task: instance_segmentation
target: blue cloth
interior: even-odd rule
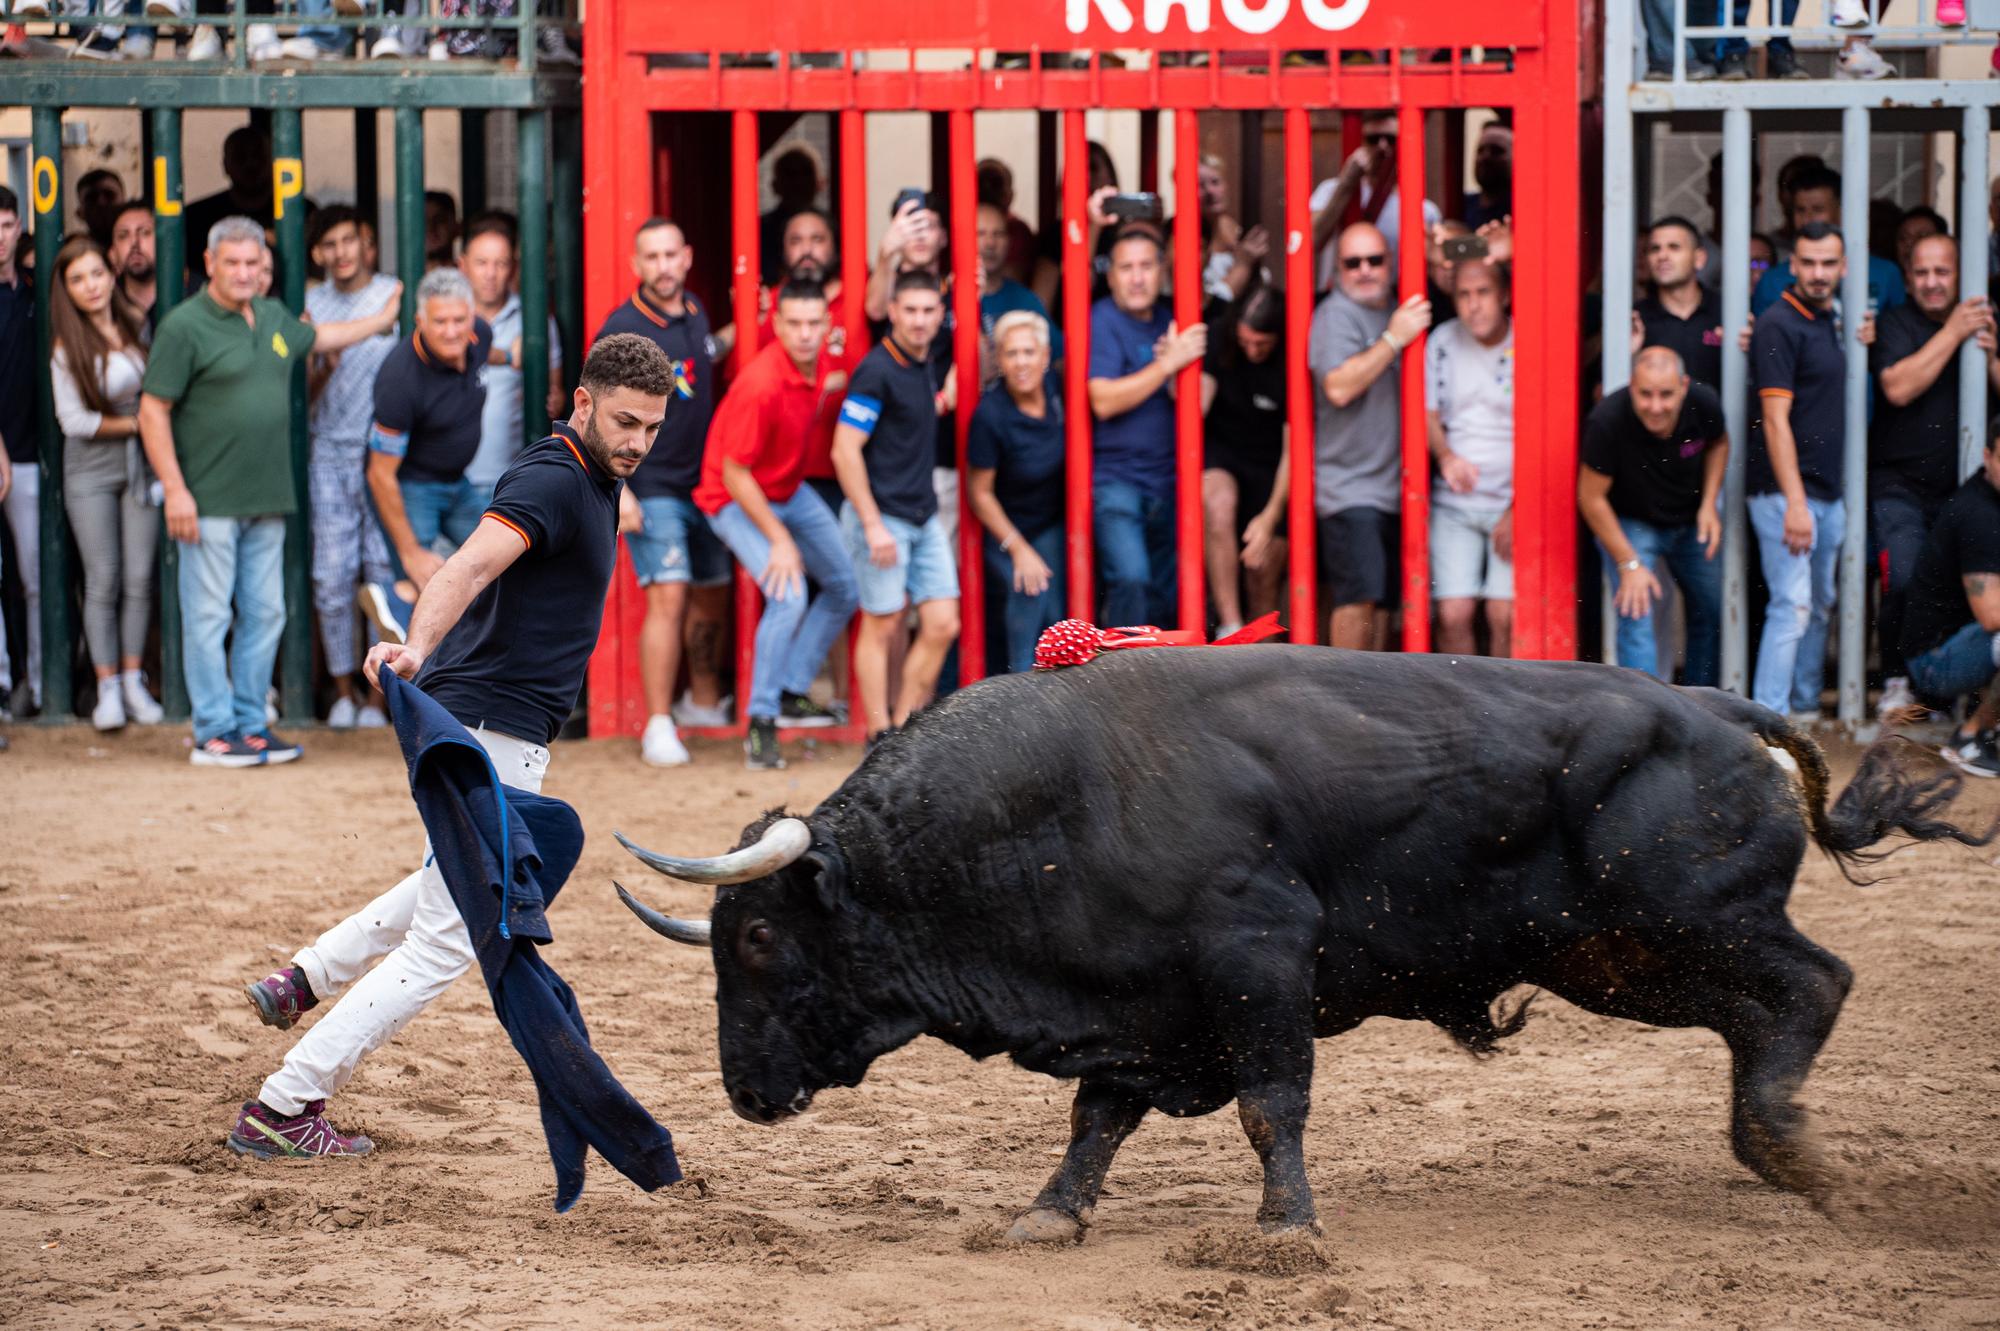
[[[1115,482],[1137,487],[1150,496],[1172,498],[1176,483],[1176,429],[1174,404],[1163,386],[1129,411],[1093,422],[1094,479],[1101,482]],[[1123,311],[1108,296],[1091,307],[1088,378],[1092,380],[1121,380],[1153,364],[1155,342],[1166,334],[1172,322],[1168,306],[1157,303],[1145,322]]]
[[[625,1090],[592,1046],[573,992],[541,957],[538,945],[553,941],[545,913],[578,861],[584,841],[580,820],[569,805],[501,784],[486,753],[445,707],[386,669],[379,678],[408,768],[413,796],[429,836],[436,864],[464,920],[497,1015],[534,1079],[544,1132],[557,1177],[556,1211],[570,1210],[582,1193],[587,1149],[593,1148],[643,1190],[652,1191],[682,1178],[669,1133]]]
[[[221,735],[260,731],[266,726],[266,698],[286,617],[283,590],[283,565],[286,519],[274,516],[252,518],[200,517],[198,543],[179,543],[178,590],[181,608],[183,668],[191,706],[195,744],[199,745]]]
[[[1152,495],[1131,484],[1100,479],[1093,487],[1093,523],[1101,583],[1100,618],[1107,627],[1153,625],[1171,628],[1177,621],[1176,511],[1171,499]]]
[[[1619,524],[1638,557],[1649,568],[1664,560],[1685,601],[1687,620],[1685,684],[1714,687],[1719,680],[1721,589],[1721,558],[1708,558],[1692,524],[1681,526],[1658,526],[1620,515]],[[1656,605],[1653,612],[1635,619],[1618,616],[1616,628],[1616,652],[1619,665],[1659,676],[1654,624],[1663,606]],[[1615,561],[1601,543],[1606,575],[1615,587],[1619,577]]]
[[[1907,290],[1899,268],[1894,262],[1872,255],[1868,259],[1868,292],[1877,312],[1904,304],[1907,299]],[[1752,299],[1752,315],[1758,316],[1778,301],[1793,282],[1791,263],[1788,257],[1774,264],[1757,283]]]
[[[858,607],[859,592],[836,519],[812,486],[802,484],[787,500],[772,502],[770,508],[790,534],[799,551],[806,576],[820,588],[808,603],[805,587],[785,598],[767,597],[757,626],[747,714],[753,718],[776,718],[783,692],[807,693],[824,659]],[[761,578],[770,560],[771,543],[741,507],[732,501],[710,519],[711,527],[753,579]]]
[[[1783,544],[1784,495],[1752,494],[1747,501],[1748,515],[1758,543],[1762,567],[1770,594],[1753,682],[1753,701],[1778,713],[1809,711],[1818,708],[1825,675],[1825,660],[1831,610],[1835,602],[1838,556],[1844,533],[1844,508],[1840,501],[1806,500],[1814,525],[1814,542],[1808,553],[1794,556]]]

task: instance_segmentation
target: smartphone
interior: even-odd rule
[[[1456,263],[1474,259],[1483,259],[1489,256],[1489,247],[1485,238],[1475,235],[1449,237],[1443,242],[1441,248],[1442,255],[1446,262]]]
[[[1123,220],[1159,220],[1164,216],[1160,198],[1156,193],[1146,192],[1112,194],[1104,201],[1103,210],[1108,216]]]
[[[892,204],[890,214],[892,218],[901,213],[906,206],[913,202],[920,207],[926,207],[928,202],[927,190],[916,187],[906,187],[898,191]]]

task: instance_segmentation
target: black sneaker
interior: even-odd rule
[[[752,717],[749,721],[744,748],[747,768],[753,770],[778,770],[787,767],[777,739],[777,720],[771,717]]]
[[[241,734],[232,732],[221,736],[216,736],[194,747],[190,754],[191,765],[233,768],[240,768],[264,765],[269,761],[267,751],[249,744]]]
[[[266,728],[242,735],[242,742],[254,750],[263,754],[267,764],[284,764],[298,759],[303,754],[299,745],[282,739]]]
[[[1802,80],[1811,77],[1799,64],[1795,50],[1788,45],[1780,46],[1775,44],[1767,49],[1767,74],[1772,79]]]
[[[807,695],[786,691],[781,693],[780,722],[787,727],[798,728],[830,727],[847,723],[847,714],[845,706],[837,702],[829,706],[822,706]]]
[[[1748,78],[1748,62],[1746,52],[1733,52],[1723,57],[1718,66],[1718,77],[1726,81],[1740,81]]]
[[[1954,733],[1941,750],[1942,756],[1968,775],[1983,778],[2000,777],[2000,733],[1992,728],[1969,735]]]

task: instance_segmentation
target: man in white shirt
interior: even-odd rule
[[[1362,220],[1376,226],[1387,240],[1393,277],[1401,222],[1401,208],[1397,183],[1398,118],[1393,111],[1369,113],[1363,120],[1363,144],[1345,162],[1339,176],[1318,183],[1309,199],[1313,215],[1313,245],[1318,256],[1316,290],[1325,291],[1333,285],[1336,259],[1334,243],[1350,205],[1358,200]],[[1422,203],[1425,234],[1444,220],[1439,206],[1427,199]]]
[[[486,390],[479,447],[464,475],[475,487],[481,508],[489,501],[495,484],[523,447],[524,400],[521,368],[522,302],[513,284],[517,265],[514,221],[504,213],[487,212],[468,221],[457,264],[472,286],[476,314],[493,328],[493,345],[485,378]],[[548,415],[554,421],[568,416],[568,396],[563,392],[560,334],[553,316],[548,323]]]
[[[313,592],[326,666],[337,694],[326,721],[333,728],[384,726],[387,717],[355,679],[361,660],[356,601],[358,579],[384,584],[392,579],[386,549],[364,488],[366,445],[374,411],[373,390],[377,370],[399,338],[384,332],[335,353],[312,355],[309,480]],[[328,276],[306,292],[306,314],[318,325],[348,321],[379,310],[399,289],[395,279],[375,272],[358,211],[342,204],[320,209],[314,216],[313,255]]]
[[[1475,653],[1474,621],[1478,601],[1485,600],[1491,655],[1510,657],[1513,602],[1513,481],[1515,352],[1510,316],[1509,275],[1506,265],[1475,261],[1457,264],[1452,275],[1456,319],[1433,330],[1427,343],[1425,385],[1429,445],[1439,473],[1433,489],[1430,537],[1438,651],[1466,655]]]

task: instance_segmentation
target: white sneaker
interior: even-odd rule
[[[690,694],[683,694],[671,707],[671,719],[680,726],[692,728],[725,728],[733,725],[733,697],[724,697],[715,706],[705,707],[694,703]]]
[[[267,690],[265,713],[267,726],[275,725],[279,719],[281,696],[277,687],[272,687]]]
[[[248,59],[253,62],[272,61],[281,58],[282,46],[274,28],[266,23],[248,26],[245,33],[245,41],[248,52]]]
[[[386,716],[381,708],[371,703],[361,706],[357,713],[356,726],[362,729],[384,728],[388,724]]]
[[[1878,704],[1878,718],[1887,719],[1895,712],[1917,704],[1906,677],[1890,677],[1885,682]]]
[[[98,688],[98,696],[92,715],[92,723],[97,731],[106,732],[122,729],[128,723],[120,689],[113,680],[100,680]]]
[[[153,30],[149,28],[134,28],[127,31],[120,44],[121,54],[125,60],[151,60],[154,54],[155,42]]]
[[[1865,43],[1843,48],[1836,62],[1834,74],[1837,79],[1871,81],[1894,77],[1896,70],[1870,45]]]
[[[396,59],[407,58],[413,54],[397,36],[385,35],[376,40],[368,51],[371,59]]]
[[[224,55],[224,46],[218,27],[205,25],[196,28],[188,45],[185,58],[192,62],[220,61]]]
[[[279,42],[276,54],[270,58],[309,61],[341,58],[341,53],[324,47],[317,41],[304,37],[292,37]]]
[[[146,16],[158,18],[186,18],[190,11],[188,0],[148,0],[143,9]]]
[[[17,20],[26,19],[47,19],[50,14],[50,6],[46,0],[15,0],[12,9],[12,17]]]
[[[429,60],[439,62],[448,61],[451,57],[447,41],[441,37],[429,43],[427,54]]]
[[[352,698],[343,696],[336,699],[330,709],[326,719],[326,725],[333,729],[347,729],[356,728],[358,708]]]
[[[1831,23],[1838,27],[1865,27],[1870,22],[1866,4],[1861,0],[1832,0],[1831,9]]]
[[[120,690],[127,715],[131,721],[144,725],[159,724],[164,718],[164,710],[149,692],[144,672],[132,671],[123,674],[120,678]]]
[[[359,17],[367,15],[373,12],[372,6],[368,0],[333,0],[333,10],[338,15],[346,17]]]
[[[647,764],[658,767],[671,767],[691,763],[690,755],[679,738],[671,716],[655,715],[649,719],[642,737],[641,758]]]

